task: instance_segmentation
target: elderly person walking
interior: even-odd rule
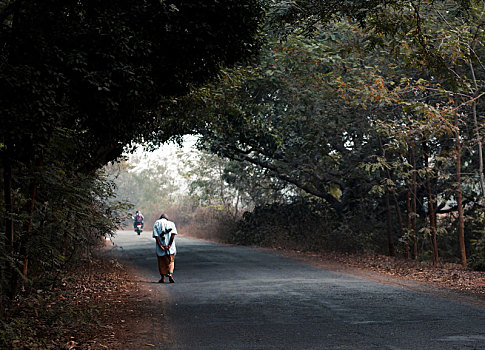
[[[177,233],[175,224],[171,221],[169,221],[166,214],[162,214],[159,219],[154,223],[153,232],[153,236],[156,240],[156,251],[158,262],[158,267],[161,277],[159,283],[165,283],[165,277],[166,275],[171,283],[175,283],[173,276],[175,255],[176,255],[176,248],[174,240]]]

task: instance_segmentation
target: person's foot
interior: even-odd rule
[[[175,281],[172,275],[168,275],[169,281],[171,283],[175,283]]]
[[[161,279],[157,282],[161,283],[165,283],[165,276],[161,276]]]

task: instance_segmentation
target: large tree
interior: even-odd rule
[[[44,181],[48,170],[56,169],[62,174],[76,176],[83,173],[91,176],[96,169],[119,156],[125,146],[137,142],[157,144],[189,132],[200,121],[170,114],[175,97],[183,95],[216,75],[221,66],[245,60],[258,49],[256,34],[262,10],[258,0],[232,1],[190,1],[70,0],[66,1],[46,0],[5,0],[0,3],[0,112],[2,119],[0,134],[1,167],[3,178],[3,199],[2,256],[10,265],[12,275],[20,268],[27,274],[29,241],[36,226],[35,204],[37,199],[47,200],[48,196],[37,198],[39,186],[45,195],[49,181]]]
[[[331,12],[325,3],[319,8],[310,6],[318,2],[310,1],[277,3],[270,13],[285,25],[269,26],[268,41],[257,67],[232,70],[219,86],[202,89],[196,97],[201,103],[201,111],[214,115],[217,122],[200,131],[214,152],[236,160],[252,163],[268,170],[270,174],[295,185],[315,196],[323,198],[339,213],[346,218],[366,217],[365,223],[374,220],[374,230],[379,230],[378,225],[387,221],[389,253],[394,250],[394,239],[401,238],[408,257],[411,244],[416,258],[419,253],[418,233],[421,228],[420,241],[432,250],[433,260],[438,263],[438,249],[447,250],[443,237],[440,248],[439,236],[455,235],[454,230],[458,227],[462,263],[466,264],[464,236],[464,209],[473,214],[476,223],[480,223],[482,207],[478,196],[483,176],[480,112],[483,105],[482,31],[484,14],[479,2],[445,1],[423,2],[401,1],[378,2],[373,10],[365,6],[355,16],[343,17],[356,9],[350,5],[347,10],[337,4]],[[283,29],[284,40],[274,40],[274,28]],[[470,237],[478,237],[469,230]]]

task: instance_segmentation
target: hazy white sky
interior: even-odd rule
[[[132,154],[127,154],[128,162],[136,167],[135,169],[141,170],[147,168],[150,164],[159,163],[157,162],[167,163],[170,168],[176,169],[180,166],[177,160],[176,153],[181,152],[189,158],[192,154],[197,154],[197,150],[195,148],[195,144],[197,141],[197,136],[191,135],[185,135],[182,147],[181,149],[177,144],[171,143],[165,144],[158,149],[152,152],[146,152],[141,146]]]
[[[199,153],[194,146],[197,141],[197,136],[188,135],[184,137],[182,148],[173,143],[169,143],[152,152],[146,152],[141,146],[132,154],[126,154],[128,163],[134,167],[131,171],[138,172],[150,168],[155,168],[159,165],[162,165],[168,168],[172,182],[179,189],[175,192],[185,193],[188,188],[188,180],[179,173],[187,172],[187,162],[180,161],[180,157],[192,160],[191,165],[197,164],[197,160]]]

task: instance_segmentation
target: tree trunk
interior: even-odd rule
[[[485,199],[485,183],[484,174],[483,147],[479,130],[477,115],[477,102],[476,100],[478,91],[478,86],[472,61],[470,58],[469,64],[473,82],[474,84],[475,92],[472,104],[472,110],[475,132],[478,146],[479,162],[479,173],[480,183],[482,194]]]
[[[387,222],[388,240],[388,244],[389,256],[395,256],[395,249],[393,237],[392,222],[392,215],[390,207],[389,192],[390,191],[386,191],[385,200],[386,209],[387,217]]]
[[[26,204],[25,210],[28,215],[28,219],[26,224],[23,236],[20,242],[20,251],[21,257],[23,261],[23,266],[22,271],[25,281],[28,275],[29,255],[29,243],[31,236],[32,231],[33,217],[37,191],[38,183],[36,176],[37,176],[36,171],[42,166],[43,162],[43,157],[42,152],[39,158],[35,162],[33,169],[32,177],[29,188],[29,200]]]
[[[477,116],[477,110],[476,103],[474,100],[472,109],[473,111],[473,115],[475,126],[475,130],[477,141],[478,146],[479,162],[479,166],[480,184],[482,192],[482,197],[484,197],[485,199],[485,183],[484,174],[483,153],[483,147],[479,131]]]
[[[221,200],[221,202],[226,212],[230,213],[230,207],[228,203],[226,202],[224,192],[225,184],[223,178],[223,171],[224,171],[222,166],[219,161],[217,165],[218,169],[219,185],[219,189]]]
[[[6,243],[5,250],[6,255],[12,258],[15,253],[14,244],[15,240],[14,231],[14,225],[12,216],[13,210],[12,183],[12,167],[9,156],[4,156],[4,173],[3,171],[4,184],[5,226]],[[2,315],[5,311],[6,304],[2,295],[9,298],[11,300],[16,295],[17,274],[15,266],[11,263],[6,265],[4,271],[2,268],[2,274],[6,281],[9,281],[9,285],[6,288],[6,290],[1,290],[0,296],[2,308],[1,309]]]
[[[410,243],[411,223],[411,200],[412,196],[411,187],[412,185],[410,181],[408,181],[407,203],[407,233],[405,239],[405,256],[408,260],[409,259],[411,258],[410,247]]]
[[[13,188],[13,178],[12,159],[9,155],[5,155],[4,160],[4,185],[5,217],[5,229],[7,249],[6,252],[12,260],[7,266],[5,277],[9,281],[9,285],[7,288],[6,294],[10,299],[14,298],[17,292],[18,280],[18,267],[16,263],[18,255],[18,239],[15,235],[13,218],[14,204],[12,186]]]
[[[397,196],[396,191],[394,188],[392,191],[393,198],[398,220],[399,228],[399,232],[401,237],[403,237],[404,236],[403,223],[402,215]]]
[[[389,255],[394,257],[395,255],[395,249],[393,236],[392,221],[392,214],[390,208],[390,197],[389,199],[390,194],[389,194],[391,190],[389,189],[387,184],[386,183],[386,188],[385,201],[387,217],[388,244]],[[381,150],[383,158],[387,161],[386,157],[386,153],[382,143],[382,141],[381,137],[378,137]],[[391,176],[389,171],[387,169],[387,175],[389,180],[391,180]]]
[[[68,231],[66,228],[63,233],[63,239],[62,250],[62,254],[63,256],[67,256],[68,247],[69,247],[68,235]],[[66,216],[67,220],[71,221],[72,213],[70,209]]]
[[[467,265],[467,261],[464,234],[464,212],[462,198],[461,173],[461,147],[460,132],[458,120],[458,116],[455,116],[456,140],[456,165],[457,185],[457,189],[456,193],[458,209],[458,235],[460,248],[461,258],[461,262],[464,267],[468,266]]]
[[[33,219],[34,208],[36,199],[37,187],[37,180],[34,178],[31,183],[29,191],[30,195],[30,199],[26,207],[28,215],[28,220],[26,224],[25,232],[24,236],[21,241],[20,251],[23,261],[23,267],[22,272],[24,277],[26,278],[28,274],[29,254],[28,244],[31,236]]]
[[[237,195],[236,199],[235,208],[235,218],[239,217],[238,216],[239,210],[238,206],[239,208],[240,195],[240,191],[238,190],[236,190]]]
[[[417,229],[417,178],[416,163],[416,159],[414,154],[414,150],[415,149],[411,150],[411,154],[413,170],[411,180],[412,178],[412,215],[411,219],[412,221],[413,243],[413,256],[416,261],[419,256],[418,244]]]
[[[433,263],[434,265],[438,264],[439,260],[438,254],[437,239],[436,225],[435,214],[433,199],[431,187],[431,183],[429,173],[429,164],[428,157],[429,157],[427,144],[423,142],[424,155],[426,174],[426,184],[428,196],[428,211],[430,222],[431,236],[433,256]]]
[[[12,216],[13,209],[12,186],[12,169],[10,160],[7,156],[4,159],[4,190],[5,214],[5,231],[9,253],[11,254],[13,252],[14,242],[14,228]]]
[[[416,261],[419,257],[418,241],[417,228],[417,186],[415,181],[413,184],[413,191],[412,210],[413,214],[412,219],[413,241],[413,256]]]

